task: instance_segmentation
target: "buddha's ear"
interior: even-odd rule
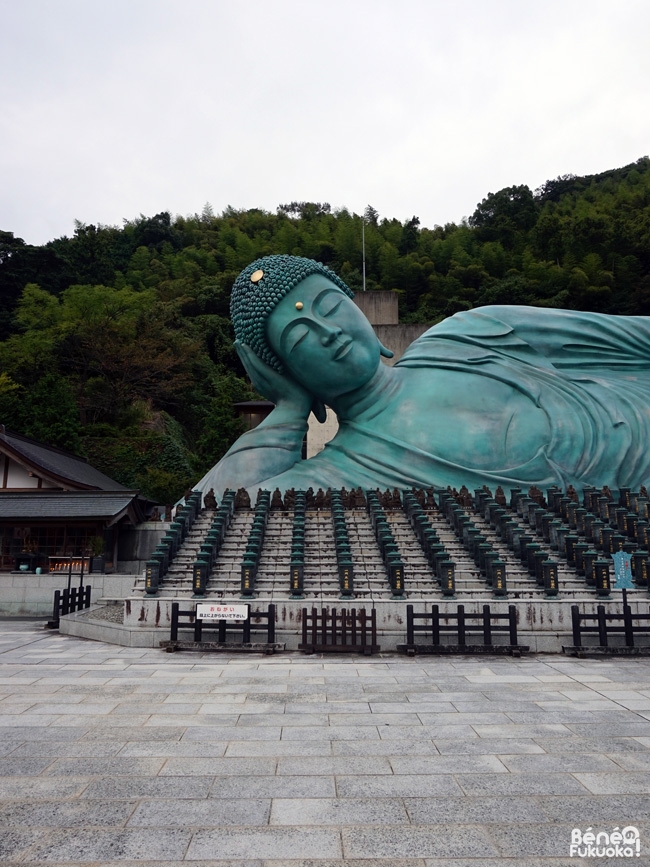
[[[312,403],[311,410],[315,416],[318,421],[322,424],[326,421],[326,409],[322,401],[316,398],[315,397]]]
[[[380,355],[386,358],[390,358],[394,357],[394,352],[386,347],[380,342],[379,343],[380,351]]]

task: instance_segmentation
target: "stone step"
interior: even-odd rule
[[[331,513],[311,511],[305,515],[305,594],[307,598],[337,599],[339,595],[338,578]],[[391,593],[385,569],[368,515],[364,510],[345,511],[355,576],[355,590],[359,597],[390,598]],[[289,563],[293,529],[293,514],[278,511],[270,513],[256,583],[257,592],[276,599],[286,599],[289,594]],[[405,514],[398,511],[385,510],[405,568],[405,588],[411,598],[442,598],[441,591]],[[253,518],[253,511],[236,512],[214,567],[208,586],[208,594],[239,595],[240,566]],[[428,518],[455,564],[456,591],[464,598],[492,598],[492,592],[470,556],[443,516],[438,511],[429,511]],[[192,567],[212,520],[211,516],[202,515],[195,523],[190,534],[170,567],[161,592],[192,595]],[[520,598],[539,598],[544,593],[513,552],[509,550],[483,516],[468,510],[468,514],[505,562],[509,592]],[[595,592],[585,586],[584,580],[546,545],[542,547],[558,564],[558,580],[561,597],[574,598],[594,597]],[[144,590],[144,582],[140,578],[136,587]],[[518,515],[512,517],[525,527]]]

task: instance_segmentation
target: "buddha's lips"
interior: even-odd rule
[[[333,357],[334,360],[338,360],[344,356],[348,351],[353,341],[351,337],[348,337],[337,349],[334,354]]]

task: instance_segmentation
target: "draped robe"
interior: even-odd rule
[[[423,448],[383,430],[380,418],[372,422],[341,418],[339,431],[322,452],[260,482],[261,488],[320,487],[404,488],[438,486],[529,486],[608,485],[611,489],[648,483],[650,474],[650,317],[628,317],[519,306],[490,306],[459,313],[428,330],[410,346],[395,366],[408,381],[408,370],[430,371],[431,380],[460,373],[486,378],[481,383],[501,382],[546,415],[550,436],[523,464],[505,462],[485,468],[485,453],[476,461],[470,453],[459,454],[452,437],[438,449]],[[294,450],[303,427],[287,424],[254,429],[240,438],[231,451],[256,448]],[[205,490],[209,487],[216,466],[196,487]],[[444,419],[422,417],[420,425],[445,424]],[[459,393],[459,404],[468,398]],[[471,405],[462,408],[471,413]]]

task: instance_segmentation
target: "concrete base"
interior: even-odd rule
[[[158,647],[160,641],[169,639],[172,602],[179,601],[184,609],[207,599],[144,598],[140,596],[124,600],[124,623],[120,624],[101,619],[93,619],[93,609],[61,618],[60,633],[132,647]],[[517,608],[518,643],[530,646],[530,652],[561,653],[563,645],[572,645],[570,605],[577,604],[583,613],[595,613],[600,600],[586,596],[582,599],[558,600],[490,600],[492,612],[506,613],[510,604]],[[317,608],[375,608],[377,612],[378,642],[383,651],[395,651],[398,644],[404,644],[406,635],[406,602],[355,600],[326,606],[318,602]],[[301,638],[302,608],[312,608],[312,602],[256,598],[252,603],[253,610],[266,608],[271,602],[275,603],[277,615],[276,640],[286,644],[287,650],[296,650]],[[415,613],[430,610],[431,604],[437,604],[441,613],[456,612],[458,604],[465,604],[466,614],[482,612],[482,603],[460,600],[442,601],[438,598],[426,601],[418,600],[412,602]],[[647,613],[649,609],[647,596],[643,595],[629,601],[633,613]],[[603,604],[621,610],[621,593],[612,595],[612,600]],[[507,644],[507,634],[495,635],[495,643]],[[242,603],[240,599],[220,601],[229,601]]]

